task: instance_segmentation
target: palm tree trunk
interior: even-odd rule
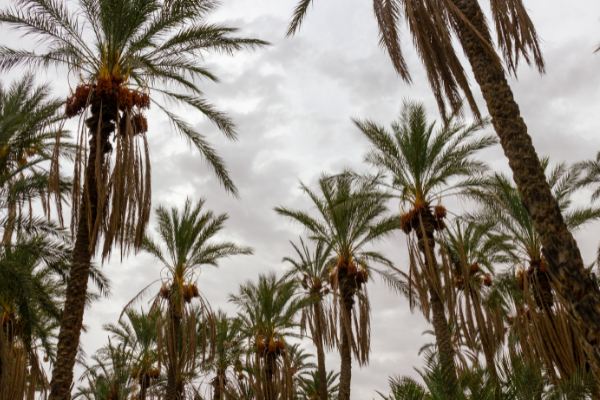
[[[317,351],[318,370],[319,378],[319,400],[327,400],[328,396],[327,389],[327,378],[325,362],[325,356],[323,346],[323,333],[321,323],[323,318],[323,314],[320,302],[314,305],[315,331],[316,329],[314,341]]]
[[[213,400],[222,400],[225,386],[227,381],[225,371],[219,369],[215,377],[212,381],[212,385],[214,389],[213,392]]]
[[[266,357],[266,361],[265,359],[266,364],[265,368],[266,368],[265,374],[266,382],[266,400],[277,400],[277,393],[275,385],[274,378],[276,367],[276,354],[267,351]]]
[[[548,184],[519,109],[501,66],[489,55],[479,39],[464,22],[459,20],[456,24],[462,46],[470,63],[476,80],[480,87],[495,129],[513,173],[513,177],[522,196],[523,203],[534,223],[534,227],[541,237],[545,258],[549,264],[549,270],[554,279],[555,287],[565,299],[582,335],[582,344],[587,354],[596,377],[600,379],[600,290],[595,286],[589,273],[585,270],[581,255],[576,242],[568,230]],[[451,0],[468,20],[488,42],[492,43],[482,12],[477,0]]]
[[[87,166],[85,172],[84,190],[82,194],[81,209],[73,255],[73,264],[70,270],[57,347],[57,357],[53,372],[49,400],[69,400],[73,377],[73,370],[78,349],[83,320],[89,273],[91,266],[92,250],[90,244],[90,235],[89,226],[96,220],[98,195],[96,175],[96,162],[98,125],[102,116],[101,137],[100,141],[102,157],[109,149],[108,137],[114,130],[113,118],[114,114],[104,110],[101,117],[101,105],[99,101],[93,103],[91,109],[92,115],[86,122],[90,135],[90,146]],[[92,220],[88,220],[88,213],[86,209],[86,193],[89,197],[89,216]]]
[[[150,379],[149,374],[148,376],[147,371],[143,371],[139,378],[140,388],[140,394],[139,399],[142,400],[146,400],[147,395],[147,391]]]
[[[168,313],[169,317],[170,329],[168,336],[167,351],[168,358],[167,369],[167,383],[165,400],[183,400],[183,392],[177,369],[179,362],[179,334],[181,326],[181,313],[173,293],[174,285],[171,289],[171,293],[169,299],[169,309]]]
[[[351,330],[352,310],[354,302],[355,288],[355,282],[347,273],[348,269],[346,263],[346,268],[339,268],[338,273],[339,286],[342,304],[342,321],[340,329],[341,340],[340,347],[341,364],[340,371],[338,400],[350,400],[351,378],[352,357],[351,350],[351,337],[352,333]]]
[[[435,244],[434,235],[436,220],[430,210],[421,213],[420,223],[416,230],[419,250],[423,253],[425,266],[428,270],[424,275],[429,290],[432,315],[432,322],[436,339],[441,365],[449,379],[456,380],[456,370],[450,332],[445,312],[444,304],[438,293],[434,280],[438,273],[438,264],[436,259],[434,250]]]

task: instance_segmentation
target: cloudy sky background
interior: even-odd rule
[[[283,273],[282,257],[293,255],[289,240],[296,240],[303,230],[273,212],[278,205],[299,209],[310,209],[310,204],[297,187],[300,180],[313,185],[322,172],[336,173],[348,166],[360,171],[367,170],[362,161],[368,143],[351,121],[350,117],[369,118],[387,126],[396,117],[404,97],[425,103],[431,120],[440,119],[421,64],[406,33],[403,42],[414,84],[409,87],[396,76],[386,54],[378,47],[377,29],[369,0],[316,0],[300,33],[290,40],[283,37],[296,0],[225,0],[212,20],[240,28],[240,35],[268,40],[273,46],[253,52],[242,52],[231,58],[215,55],[206,56],[206,63],[221,80],[220,84],[208,83],[201,86],[210,100],[233,117],[239,127],[240,141],[228,143],[206,119],[187,108],[176,111],[207,135],[226,161],[242,198],[236,200],[224,192],[197,152],[189,149],[183,140],[173,133],[165,116],[151,110],[149,135],[153,172],[153,205],[180,206],[188,199],[207,198],[207,207],[219,213],[226,212],[231,216],[221,237],[255,248],[255,255],[224,260],[219,268],[204,268],[197,284],[215,309],[221,308],[233,315],[236,311],[227,298],[244,281],[271,270]],[[520,68],[518,81],[510,81],[538,154],[569,162],[594,157],[600,146],[600,56],[592,53],[600,39],[600,1],[555,2],[532,0],[526,2],[543,42],[542,47],[547,65],[547,74],[543,76],[525,66]],[[396,374],[417,376],[413,368],[422,366],[417,349],[431,339],[420,334],[429,327],[422,315],[410,313],[407,301],[390,293],[378,279],[368,285],[372,304],[372,349],[370,365],[362,369],[353,365],[352,398],[376,398],[375,390],[387,392],[387,376]],[[145,286],[160,277],[160,265],[148,255],[140,254],[120,262],[116,257],[102,268],[113,281],[113,296],[94,304],[83,320],[89,331],[81,337],[88,356],[107,341],[101,325],[116,321],[124,305]],[[404,234],[398,233],[379,248],[401,268],[406,268],[407,256]],[[595,223],[576,235],[587,264],[594,259],[599,225]],[[58,69],[40,75],[39,81],[50,81],[58,94],[68,95],[66,70]],[[498,146],[479,155],[495,170],[510,171],[501,150]],[[14,32],[2,31],[1,44],[29,43]],[[339,370],[339,357],[333,353],[327,355],[327,368]],[[583,205],[589,198],[589,192],[581,191],[576,200]],[[486,109],[477,86],[473,88],[483,113]],[[464,205],[452,200],[448,205],[458,214]],[[17,71],[5,77],[5,81],[18,75]]]

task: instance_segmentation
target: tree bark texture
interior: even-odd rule
[[[319,376],[319,400],[328,400],[327,385],[327,376],[325,362],[325,358],[323,342],[323,333],[321,323],[323,320],[323,314],[320,302],[319,303],[313,306],[315,322],[315,335],[316,337],[314,341],[317,349],[318,372]]]
[[[89,225],[93,224],[97,215],[98,194],[96,177],[97,133],[101,135],[100,141],[102,158],[110,150],[109,135],[113,132],[115,127],[113,122],[115,114],[103,109],[101,116],[101,105],[99,101],[94,101],[91,106],[92,115],[86,122],[90,135],[88,161],[85,172],[84,188],[82,194],[81,208],[73,254],[73,264],[70,271],[57,346],[57,356],[53,371],[49,400],[69,400],[71,396],[71,388],[73,381],[73,371],[81,333],[92,254]],[[91,222],[86,210],[86,193],[89,197]],[[102,124],[98,132],[100,117],[102,117]]]
[[[219,369],[216,375],[213,379],[211,383],[213,387],[213,400],[222,400],[226,383],[227,383],[226,372],[223,370]]]
[[[277,388],[275,387],[274,376],[276,371],[277,365],[276,354],[269,352],[267,352],[265,361],[266,365],[265,371],[266,385],[266,400],[277,400]]]
[[[179,373],[177,370],[179,362],[179,340],[181,324],[181,312],[173,293],[173,287],[169,299],[169,318],[170,328],[168,341],[173,341],[167,344],[168,359],[169,361],[167,365],[167,383],[165,400],[183,400],[183,389]]]
[[[341,365],[340,370],[338,400],[350,400],[351,378],[352,356],[351,330],[352,310],[353,309],[356,284],[353,278],[347,275],[348,267],[339,269],[338,276],[342,307],[342,320],[340,330],[341,340],[340,347]]]
[[[434,216],[428,208],[420,214],[420,220],[416,230],[418,241],[418,246],[424,257],[425,266],[428,270],[424,275],[429,290],[432,315],[432,322],[439,352],[440,362],[446,373],[452,379],[456,380],[456,369],[454,361],[454,351],[452,347],[452,343],[451,336],[445,312],[444,304],[437,291],[436,286],[432,280],[432,274],[438,275],[438,264],[435,255],[434,249],[435,245],[434,234],[435,228],[437,223]]]
[[[481,88],[494,127],[513,173],[513,177],[522,196],[523,203],[541,239],[544,254],[555,286],[568,303],[569,311],[574,318],[582,335],[582,344],[587,354],[596,377],[600,379],[600,291],[585,268],[576,242],[566,226],[556,200],[553,196],[525,125],[503,69],[486,51],[479,38],[462,21],[457,21],[460,42],[470,63],[476,80]],[[488,42],[492,43],[481,8],[476,0],[451,0]]]

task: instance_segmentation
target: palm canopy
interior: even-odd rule
[[[238,307],[238,316],[240,323],[240,331],[243,337],[250,341],[250,350],[256,349],[261,356],[264,352],[279,354],[285,347],[285,337],[299,337],[293,330],[299,326],[297,315],[305,307],[313,303],[310,299],[296,297],[297,281],[277,277],[273,271],[267,274],[260,274],[257,282],[248,281],[240,286],[237,294],[230,294],[230,301]]]
[[[505,248],[505,253],[513,263],[518,264],[525,262],[539,262],[542,258],[542,245],[540,236],[536,231],[532,220],[522,202],[520,193],[510,178],[504,174],[496,173],[486,178],[481,187],[469,190],[468,195],[478,201],[482,206],[481,211],[466,217],[480,224],[489,224],[499,234],[508,236],[513,243],[514,248]],[[567,227],[572,231],[580,230],[584,225],[600,218],[600,207],[571,207],[572,197],[577,189],[577,174],[563,163],[556,164],[553,168],[549,168],[549,158],[543,158],[542,163],[553,194],[557,201]]]
[[[0,167],[1,185],[25,170],[34,168],[42,162],[50,159],[53,148],[52,142],[58,130],[58,124],[63,118],[59,110],[63,103],[60,99],[50,97],[50,89],[48,85],[35,86],[33,74],[26,74],[7,87],[0,85],[0,145],[2,149],[0,153]]]
[[[329,267],[331,252],[331,248],[322,242],[317,242],[313,253],[304,242],[300,237],[300,247],[294,243],[290,242],[299,258],[284,257],[282,261],[290,263],[291,267],[286,273],[285,277],[297,277],[301,283],[303,288],[308,291],[308,295],[317,294],[322,298],[326,293],[322,291],[324,283],[325,285],[329,277]]]
[[[318,212],[316,218],[305,211],[296,211],[281,206],[275,209],[279,214],[287,217],[303,226],[308,234],[309,239],[323,243],[333,249],[337,256],[339,261],[348,264],[352,261],[357,265],[361,264],[369,268],[372,261],[391,266],[392,262],[378,252],[364,249],[367,244],[379,242],[389,236],[401,226],[398,216],[387,216],[387,201],[391,198],[390,194],[379,189],[381,182],[381,176],[360,176],[350,171],[345,171],[340,174],[331,176],[323,173],[318,182],[319,193],[301,183],[301,188],[310,198]]]
[[[379,30],[380,45],[387,50],[395,70],[406,83],[411,83],[412,79],[407,66],[401,44],[401,22],[405,22],[412,37],[414,46],[424,65],[432,89],[442,115],[446,116],[446,102],[455,111],[460,110],[463,104],[461,90],[478,120],[480,114],[469,85],[469,81],[453,44],[454,36],[465,46],[465,31],[475,36],[495,63],[502,65],[497,54],[484,16],[483,31],[478,31],[465,14],[466,7],[469,12],[477,8],[473,5],[465,6],[454,0],[433,1],[429,0],[410,1],[406,0],[373,0],[373,7]],[[537,66],[539,72],[543,74],[545,66],[539,45],[539,38],[522,0],[512,0],[502,1],[490,0],[493,21],[497,32],[497,43],[504,56],[505,65],[509,72],[515,75],[521,56],[527,64]],[[287,32],[288,36],[294,35],[299,29],[313,0],[299,0],[294,12]]]
[[[182,211],[174,206],[169,210],[161,206],[156,210],[158,222],[157,231],[166,249],[166,254],[163,250],[162,246],[147,236],[143,243],[143,249],[154,256],[162,262],[167,273],[167,280],[171,282],[173,286],[181,290],[184,284],[193,280],[195,275],[199,274],[201,267],[207,265],[217,266],[221,259],[240,254],[252,254],[252,249],[227,241],[216,241],[212,238],[224,228],[224,224],[228,217],[226,213],[218,215],[212,212],[203,210],[205,200],[201,199],[194,205],[191,200],[187,199]]]
[[[142,311],[128,310],[125,312],[128,321],[121,320],[116,324],[107,324],[103,325],[103,329],[112,334],[113,339],[118,343],[123,346],[123,349],[131,354],[132,358],[131,362],[134,367],[136,377],[150,373],[158,359],[158,350],[157,346],[158,338],[158,327],[159,311],[156,310],[149,313]]]
[[[203,54],[212,51],[229,54],[246,47],[254,48],[268,44],[263,41],[231,36],[237,29],[207,22],[208,15],[217,8],[219,2],[212,0],[79,0],[74,4],[56,0],[19,0],[0,13],[0,22],[4,25],[35,37],[47,47],[35,51],[0,46],[0,71],[6,71],[21,66],[44,68],[55,66],[67,66],[70,72],[77,73],[86,84],[92,84],[102,77],[114,76],[122,80],[129,89],[163,95],[166,100],[190,106],[205,115],[230,139],[236,139],[235,125],[229,117],[215,109],[204,97],[196,82],[204,80],[219,81],[203,64]],[[202,134],[170,111],[152,95],[151,100],[166,114],[176,128],[189,142],[194,144],[212,167],[225,188],[232,193],[237,193],[221,159]],[[182,91],[170,91],[178,87]],[[82,105],[87,104],[84,97]]]
[[[497,138],[491,134],[476,136],[486,125],[487,121],[466,125],[457,121],[454,117],[449,118],[449,124],[436,130],[435,123],[428,123],[425,109],[422,103],[404,101],[398,120],[391,124],[392,132],[388,131],[383,127],[370,120],[355,120],[354,122],[370,141],[372,146],[365,156],[366,162],[391,175],[391,187],[400,193],[399,197],[403,203],[407,202],[412,205],[421,204],[429,205],[435,197],[439,198],[459,193],[465,188],[478,182],[477,176],[487,169],[484,163],[472,158],[473,154],[497,143]]]

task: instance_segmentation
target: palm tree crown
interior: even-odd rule
[[[355,123],[371,142],[372,147],[365,156],[366,162],[391,175],[391,187],[398,192],[402,202],[413,206],[417,204],[430,205],[434,199],[458,194],[464,188],[477,182],[476,176],[487,169],[483,162],[472,158],[474,153],[497,143],[497,139],[492,135],[475,136],[485,127],[486,122],[467,125],[458,122],[451,116],[447,125],[436,130],[435,123],[428,123],[424,107],[421,103],[405,101],[402,106],[398,121],[392,122],[392,132],[370,120],[355,120]]]

